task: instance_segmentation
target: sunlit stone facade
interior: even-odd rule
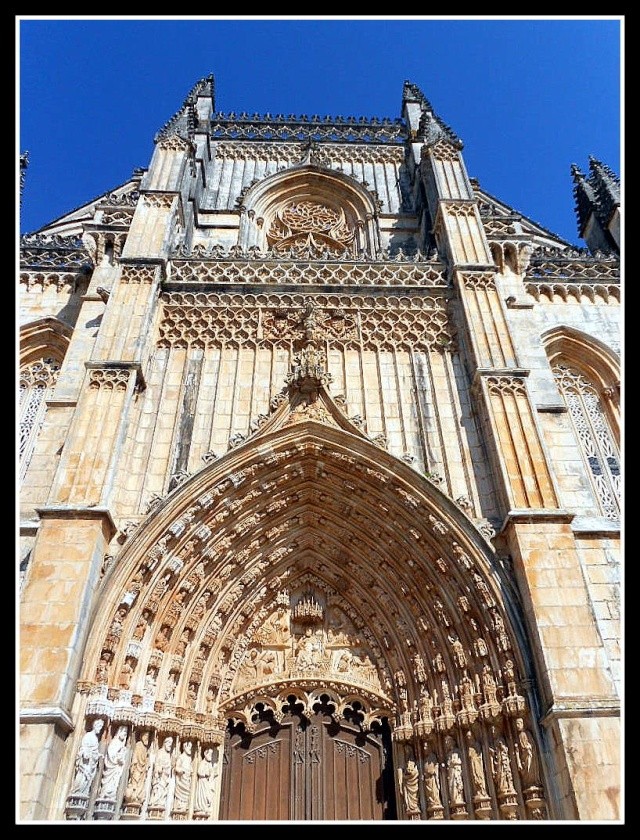
[[[213,78],[198,81],[175,116],[158,132],[150,164],[119,186],[20,241],[20,821],[409,820],[620,820],[620,339],[619,188],[614,174],[594,160],[589,177],[573,167],[579,232],[590,247],[579,250],[489,194],[466,171],[461,142],[415,85],[404,83],[400,118],[374,119],[216,113]]]

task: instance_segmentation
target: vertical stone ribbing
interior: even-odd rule
[[[504,465],[510,502],[514,508],[557,508],[557,499],[549,470],[534,420],[524,381],[520,378],[491,376],[485,381],[490,408],[490,415],[494,425],[493,432],[499,444],[501,461]]]

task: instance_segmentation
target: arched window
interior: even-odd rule
[[[603,406],[598,387],[583,372],[566,360],[558,360],[551,366],[557,385],[565,400],[577,438],[579,441],[595,493],[603,513],[608,519],[618,519],[620,515],[620,461],[618,445]]]
[[[20,372],[19,390],[20,426],[19,456],[20,462],[20,479],[23,479],[37,439],[38,433],[43,421],[46,408],[46,399],[51,394],[56,381],[60,365],[53,358],[43,358],[24,367]]]
[[[246,211],[241,217],[238,243],[247,249],[254,247],[315,258],[325,254],[347,258],[356,256],[364,250],[375,255],[381,246],[377,220],[378,209],[372,193],[351,177],[337,171],[313,166],[301,166],[295,169],[279,172],[265,178],[250,188],[243,197],[243,204]]]
[[[594,337],[568,326],[559,326],[551,329],[542,337],[556,383],[567,407],[572,424],[584,458],[585,466],[602,513],[607,518],[617,520],[620,516],[619,382],[620,378],[619,359],[612,349]]]

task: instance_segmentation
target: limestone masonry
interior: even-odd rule
[[[157,134],[149,165],[112,190],[20,240],[20,736],[19,821],[416,820],[620,820],[620,262],[619,179],[604,163],[590,158],[588,173],[572,166],[578,232],[587,247],[577,248],[489,194],[466,172],[461,141],[415,85],[404,82],[399,119],[216,113],[213,76],[197,82],[177,112]]]

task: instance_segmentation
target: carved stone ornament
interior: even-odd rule
[[[288,250],[293,248],[300,251],[322,254],[326,249],[341,253],[348,249],[354,238],[354,231],[349,229],[343,210],[339,210],[317,202],[307,201],[297,201],[289,204],[277,212],[267,234],[269,244],[276,250]]]
[[[322,597],[308,590],[289,608],[280,606],[266,618],[247,647],[238,668],[232,691],[233,695],[244,694],[253,686],[314,677],[324,682],[332,681],[366,688],[380,695],[384,694],[378,673],[370,651],[363,645],[359,635],[349,618],[335,606],[328,615]]]

